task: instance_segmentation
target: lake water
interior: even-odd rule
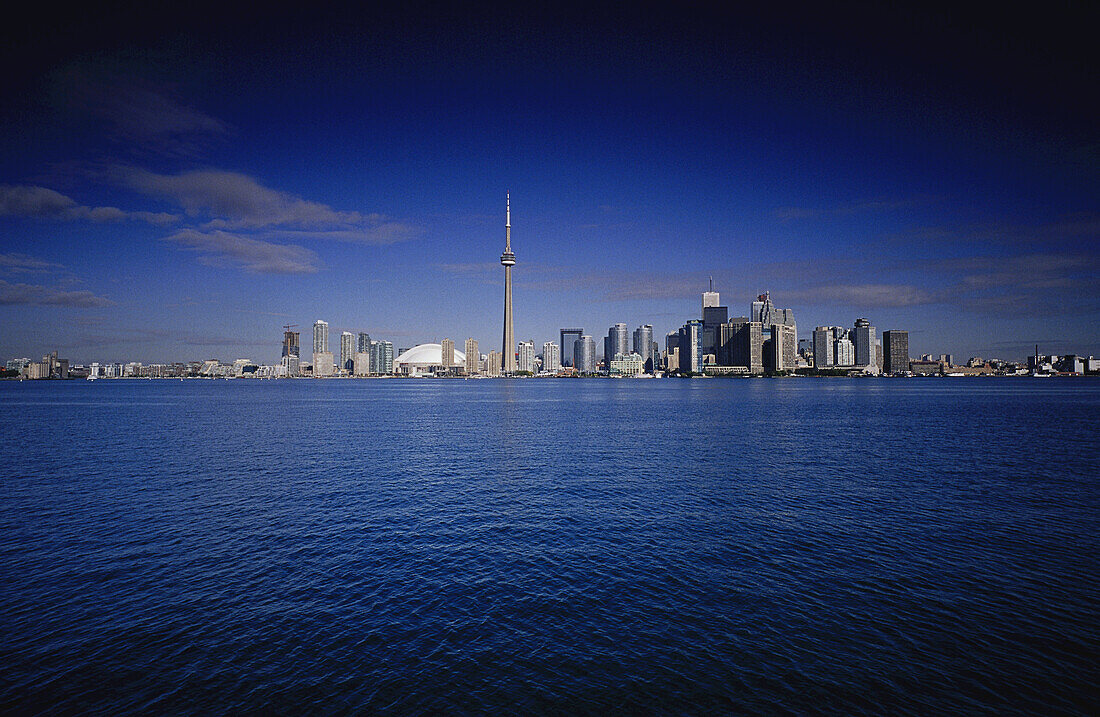
[[[0,711],[75,713],[591,713],[1097,713],[1100,652],[1100,380],[1018,379],[555,380],[476,381],[440,380],[0,382],[0,467]]]

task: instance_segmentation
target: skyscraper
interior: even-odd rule
[[[506,194],[506,248],[501,257],[501,263],[505,268],[505,301],[502,355],[503,361],[502,371],[507,374],[514,373],[517,369],[515,356],[516,344],[514,338],[512,300],[512,282],[511,271],[516,262],[515,256],[510,247],[510,194]]]
[[[890,374],[909,372],[909,355],[908,332],[903,330],[886,330],[882,336],[883,340],[882,345],[884,356],[884,372]]]
[[[833,327],[819,326],[814,330],[813,337],[813,342],[814,364],[815,369],[824,369],[835,365],[836,361],[835,350],[835,340],[833,331]]]
[[[749,321],[747,317],[738,317],[719,327],[718,352],[719,365],[745,367],[754,375],[763,371],[763,341],[762,326],[757,322]]]
[[[580,339],[583,334],[583,328],[562,328],[560,331],[560,353],[562,365],[568,367],[573,367],[573,348],[576,340]]]
[[[356,337],[353,333],[346,331],[341,333],[340,352],[340,368],[349,372],[353,372],[354,368],[354,358],[357,346]]]
[[[855,321],[854,327],[850,333],[852,342],[854,346],[854,365],[872,367],[874,372],[877,372],[877,362],[875,353],[876,337],[875,327],[871,326],[869,321],[864,318],[860,318]]]
[[[655,369],[652,349],[653,343],[653,327],[650,325],[640,325],[633,333],[633,351],[642,357],[645,372],[651,372]]]
[[[498,352],[494,350],[491,350],[488,355],[486,372],[488,376],[497,377],[501,375],[502,355]]]
[[[548,372],[557,372],[560,368],[561,364],[560,359],[560,353],[558,345],[551,341],[543,343],[543,363],[542,370]]]
[[[363,352],[364,353],[369,353],[371,349],[372,340],[367,332],[359,332],[357,342],[357,353]]]
[[[454,366],[454,341],[448,338],[444,338],[441,342],[441,359],[444,369],[448,370]]]
[[[709,290],[702,293],[702,314],[705,315],[706,309],[709,307],[716,307],[720,305],[720,297],[719,293],[713,291],[713,282],[711,279],[709,286]]]
[[[517,367],[518,371],[525,372],[535,373],[535,350],[533,341],[525,341],[518,344],[518,360]]]
[[[284,371],[284,375],[293,377],[299,375],[300,371],[300,333],[287,330],[284,333],[284,339],[282,349],[281,364]]]
[[[689,320],[679,331],[678,347],[679,351],[679,369],[681,374],[694,373],[702,373],[703,357],[701,342],[702,320]]]
[[[317,353],[328,352],[328,339],[329,331],[327,322],[318,319],[313,326],[313,353]]]
[[[465,372],[469,375],[473,375],[479,373],[479,364],[480,358],[478,341],[472,338],[468,338],[465,342],[464,346],[465,360]]]
[[[587,335],[583,335],[574,342],[573,353],[573,358],[574,368],[580,373],[594,373],[596,370],[596,352],[595,343],[591,337]]]
[[[394,352],[392,343],[387,341],[372,341],[371,346],[370,368],[373,374],[387,375],[393,372],[393,360]]]
[[[604,344],[605,361],[605,365],[610,366],[610,361],[618,354],[625,355],[629,353],[628,338],[628,329],[626,323],[617,323],[609,328],[607,337]]]

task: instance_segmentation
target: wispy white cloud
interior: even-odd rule
[[[31,305],[62,306],[76,308],[98,308],[114,305],[113,301],[86,290],[66,290],[61,288],[21,283],[10,283],[0,279],[0,305]]]
[[[0,216],[19,216],[67,220],[89,220],[95,222],[118,222],[126,220],[137,220],[160,225],[176,222],[180,217],[171,214],[145,211],[129,212],[113,207],[93,207],[80,205],[70,197],[45,187],[28,185],[0,185]]]
[[[158,174],[135,168],[117,168],[114,175],[130,188],[149,195],[161,197],[178,204],[190,217],[203,222],[201,228],[205,230],[250,231],[268,231],[264,238],[303,239],[324,239],[356,243],[383,244],[410,239],[417,235],[418,229],[410,225],[390,220],[382,214],[337,210],[325,204],[266,187],[248,175],[220,170],[199,170],[176,175]]]
[[[203,232],[191,229],[185,229],[165,239],[200,253],[200,261],[211,266],[237,267],[253,273],[276,274],[305,274],[316,273],[319,269],[319,260],[315,252],[300,246],[271,243],[250,237],[221,231]]]
[[[65,269],[62,265],[46,261],[20,253],[0,253],[0,272],[15,274],[20,273],[43,273]]]

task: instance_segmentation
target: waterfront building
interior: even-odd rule
[[[645,363],[642,357],[636,353],[632,353],[626,356],[620,353],[614,356],[610,363],[609,370],[610,375],[633,376],[641,375],[644,371]]]
[[[393,373],[394,355],[393,343],[386,341],[372,341],[370,349],[371,356],[370,361],[371,370],[373,374],[387,375]]]
[[[13,370],[22,372],[32,361],[28,358],[18,358],[16,359],[11,359],[7,361],[5,366],[7,370]]]
[[[518,344],[518,352],[517,370],[521,372],[528,372],[533,374],[537,372],[535,361],[535,349],[533,341],[523,341]]]
[[[760,323],[751,321],[746,317],[736,317],[719,327],[718,350],[718,365],[745,368],[751,373],[757,374],[762,372],[764,367],[763,356],[763,328]]]
[[[486,375],[493,377],[499,377],[502,373],[502,355],[498,352],[492,349],[488,355],[487,362]]]
[[[604,364],[609,367],[611,359],[617,354],[625,354],[629,349],[628,342],[628,331],[626,323],[617,323],[608,329],[608,334],[604,341]]]
[[[854,349],[854,365],[859,366],[871,367],[877,371],[877,363],[874,348],[877,341],[875,329],[866,318],[860,318],[855,321],[854,327],[849,333]]]
[[[835,342],[836,361],[835,365],[839,367],[850,367],[855,365],[855,355],[854,346],[851,340],[846,335]]]
[[[543,361],[542,370],[545,372],[557,372],[561,367],[559,348],[557,344],[551,341],[543,343]]]
[[[394,361],[396,374],[410,376],[427,375],[447,372],[452,368],[444,363],[444,357],[443,346],[438,343],[426,343],[414,347],[404,352]],[[452,361],[456,359],[461,363],[465,364],[465,355],[460,352],[454,350],[452,345],[453,356]]]
[[[728,307],[718,305],[704,306],[701,339],[701,350],[706,355],[717,356],[719,342],[720,326],[728,322]]]
[[[449,370],[456,365],[455,360],[455,348],[453,340],[445,337],[441,342],[441,357],[442,365],[445,370]],[[463,364],[465,360],[463,357]]]
[[[512,268],[516,263],[515,256],[510,247],[510,194],[506,194],[506,248],[501,257],[501,263],[505,268],[505,298],[504,321],[502,349],[503,359],[502,371],[509,374],[516,372],[515,343],[513,325],[512,294]]]
[[[472,338],[467,338],[464,345],[465,363],[465,374],[472,375],[479,373],[479,361],[480,357],[478,341]]]
[[[356,352],[357,343],[355,334],[347,331],[341,332],[340,343],[340,360],[339,367],[341,371],[352,372],[354,368],[354,356]]]
[[[317,377],[332,376],[334,371],[334,361],[332,352],[315,352],[313,355],[313,376]]]
[[[573,367],[573,349],[575,342],[581,338],[584,332],[582,328],[562,328],[560,331],[560,355],[563,367]]]
[[[711,279],[709,286],[709,290],[702,293],[702,313],[705,317],[707,307],[718,307],[720,304],[720,296],[718,292],[713,291],[713,283]]]
[[[763,342],[763,360],[764,368],[770,371],[791,371],[797,367],[797,353],[794,327],[786,325],[776,324],[770,327],[770,337]]]
[[[645,366],[644,371],[652,373],[655,369],[655,363],[653,349],[654,344],[653,339],[653,329],[652,325],[640,325],[633,333],[633,351],[642,357]]]
[[[758,296],[758,300],[751,303],[750,312],[750,317],[752,321],[761,323],[765,334],[765,338],[769,338],[770,327],[774,325],[785,325],[794,327],[797,344],[797,328],[792,309],[781,309],[775,306],[770,297],[770,292],[766,291]]]
[[[596,364],[596,352],[595,343],[590,335],[583,335],[574,342],[573,353],[573,365],[578,373],[595,373],[597,369]]]
[[[354,357],[353,364],[353,374],[356,376],[367,376],[371,374],[370,356],[370,352],[361,351],[357,351]]]
[[[328,352],[328,346],[329,328],[327,322],[318,319],[313,326],[313,354]]]
[[[363,332],[359,332],[357,338],[357,353],[361,352],[370,353],[372,341],[369,333]]]
[[[883,332],[883,371],[888,374],[897,374],[909,371],[909,353],[908,332],[901,330],[888,330]]]
[[[702,320],[689,320],[679,331],[678,347],[679,351],[678,365],[681,373],[702,373],[704,355],[702,351],[701,340]]]

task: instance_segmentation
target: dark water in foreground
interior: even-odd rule
[[[704,381],[129,381],[0,383],[0,467],[0,711],[235,713],[431,712],[596,713],[1095,713],[1099,703],[1100,381],[1047,379],[803,380]]]

